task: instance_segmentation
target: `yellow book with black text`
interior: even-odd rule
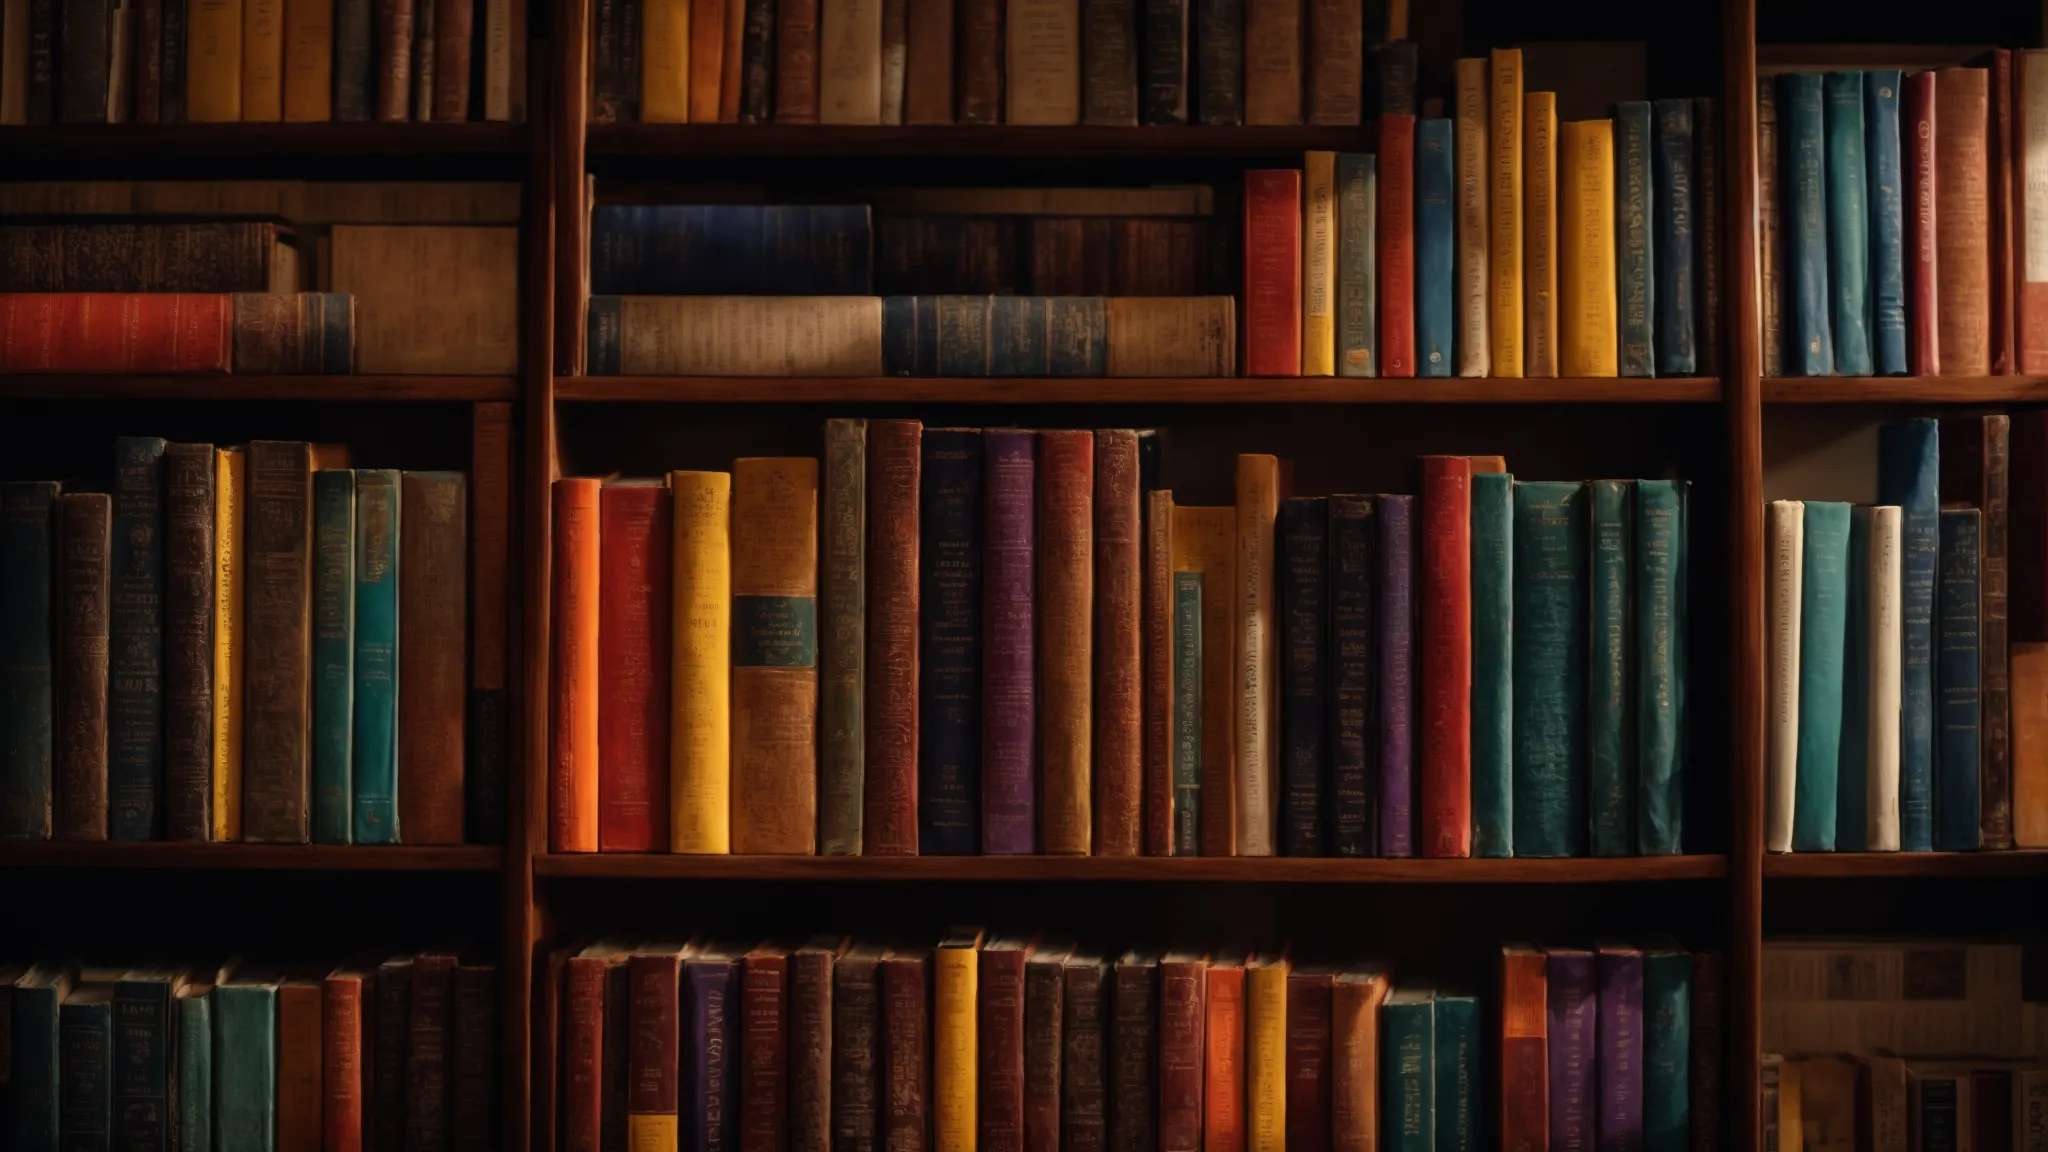
[[[1615,222],[1614,155],[1612,120],[1568,122],[1561,127],[1562,168],[1559,189],[1561,373],[1575,378],[1618,375],[1618,301]]]
[[[1489,241],[1491,373],[1499,378],[1524,376],[1523,339],[1523,82],[1522,55],[1520,49],[1497,49],[1491,52],[1490,80],[1492,117],[1490,125],[1489,206],[1491,221]]]
[[[978,1136],[977,1087],[977,1058],[978,954],[984,935],[980,928],[950,928],[936,950],[933,1004],[933,1132],[936,1152],[976,1152]]]
[[[1336,226],[1335,197],[1335,153],[1331,151],[1306,151],[1303,178],[1302,267],[1303,271],[1301,376],[1331,376],[1335,375],[1334,251]]]
[[[670,768],[671,851],[680,854],[725,854],[730,852],[731,670],[731,474],[723,472],[674,471],[669,474],[672,499],[671,763]]]
[[[1245,1064],[1246,1070],[1247,1152],[1286,1152],[1286,1113],[1287,985],[1290,966],[1285,955],[1256,955],[1246,962],[1246,1025]]]
[[[242,84],[243,0],[192,0],[187,13],[186,119],[196,123],[238,122],[242,117]]]
[[[1528,92],[1524,105],[1525,346],[1523,375],[1530,377],[1554,377],[1558,375],[1558,292],[1557,141],[1556,94],[1552,92]]]
[[[244,534],[246,490],[246,456],[241,448],[218,449],[215,458],[214,630],[213,639],[213,708],[212,839],[217,842],[238,841],[241,837],[242,728],[244,688],[242,639],[244,628]]]

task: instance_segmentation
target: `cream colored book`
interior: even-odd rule
[[[1488,290],[1489,281],[1488,62],[1485,58],[1466,58],[1455,61],[1455,121],[1457,196],[1456,235],[1456,298],[1457,302],[1456,369],[1460,377],[1486,377],[1489,373],[1491,357]]]
[[[1301,376],[1334,376],[1336,354],[1334,265],[1336,233],[1335,171],[1336,153],[1329,151],[1310,151],[1305,154],[1303,178],[1302,265],[1302,337]]]
[[[883,122],[883,30],[884,0],[822,0],[820,51],[820,123],[831,124],[877,125]]]
[[[1228,377],[1236,375],[1234,355],[1236,348],[1234,296],[1200,297],[1115,297],[1108,299],[1107,334],[1108,351],[1107,370],[1110,377]]]
[[[1277,803],[1274,795],[1276,767],[1275,604],[1275,528],[1279,503],[1280,471],[1276,456],[1245,454],[1236,459],[1236,573],[1237,630],[1233,692],[1238,711],[1235,786],[1237,802],[1236,855],[1269,856],[1276,854]]]
[[[1774,852],[1791,851],[1797,768],[1804,506],[1800,500],[1773,501],[1767,509],[1769,660],[1769,708],[1767,724],[1765,849]]]
[[[357,372],[369,374],[510,374],[518,369],[518,229],[506,227],[436,226],[346,226],[333,227],[331,289],[356,296]]]
[[[1004,113],[1007,123],[1015,125],[1075,125],[1081,121],[1081,0],[1006,0],[1005,54],[1007,88]]]
[[[616,346],[594,336],[591,351],[593,374],[741,376],[878,376],[882,374],[882,300],[878,297],[761,297],[705,296],[697,297],[592,297],[593,334],[616,324]],[[612,319],[598,318],[605,309],[615,309]]]
[[[1524,292],[1524,376],[1551,377],[1558,375],[1559,314],[1558,309],[1558,127],[1555,92],[1530,92],[1524,99]]]
[[[1898,505],[1854,508],[1855,517],[1867,520],[1866,602],[1868,615],[1867,670],[1867,806],[1866,843],[1868,851],[1896,851],[1900,849],[1901,684],[1902,510]]]

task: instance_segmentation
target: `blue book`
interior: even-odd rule
[[[1445,117],[1418,121],[1415,164],[1416,198],[1415,216],[1416,272],[1415,333],[1417,344],[1416,377],[1447,377],[1454,374],[1455,293],[1456,257],[1454,232],[1455,206],[1453,122]]]
[[[1588,544],[1585,485],[1577,483],[1516,482],[1513,575],[1513,840],[1517,857],[1571,857],[1584,853],[1587,824],[1587,738],[1585,712]]]
[[[1329,497],[1330,558],[1329,659],[1330,832],[1333,856],[1371,857],[1378,827],[1377,796],[1372,771],[1376,749],[1374,717],[1378,701],[1376,674],[1381,654],[1376,643],[1374,574],[1378,567],[1378,512],[1374,496],[1343,494]]]
[[[61,1005],[71,988],[73,973],[60,965],[36,964],[12,988],[11,1071],[8,1089],[9,1147],[17,1152],[57,1152],[60,1145]]]
[[[1865,154],[1866,137],[1863,74],[1858,71],[1837,71],[1824,74],[1828,250],[1836,372],[1865,377],[1873,372],[1869,331],[1869,203]]]
[[[1687,531],[1690,482],[1682,480],[1641,480],[1634,482],[1634,619],[1636,716],[1635,721],[1637,787],[1636,850],[1643,855],[1675,855],[1682,850],[1686,724],[1687,608]]]
[[[73,988],[60,1007],[59,1143],[64,1152],[111,1152],[115,1041],[111,985],[89,984]]]
[[[983,436],[979,429],[927,428],[922,436],[919,591],[919,787],[920,853],[928,855],[974,854],[979,850],[981,624],[983,604]]]
[[[1510,857],[1514,855],[1512,710],[1514,487],[1512,475],[1480,473],[1471,477],[1472,602],[1471,787],[1474,857]]]
[[[1172,763],[1174,796],[1172,840],[1175,855],[1200,856],[1201,790],[1201,625],[1203,573],[1180,570],[1173,573],[1174,589],[1172,655]]]
[[[400,837],[397,800],[397,727],[399,634],[398,629],[401,512],[400,471],[393,469],[365,469],[355,472],[356,500],[353,571],[355,584],[350,798],[353,842],[360,844],[396,844]]]
[[[1414,857],[1417,813],[1414,779],[1415,641],[1414,556],[1415,542],[1413,495],[1382,495],[1374,498],[1378,525],[1375,621],[1379,640],[1377,678],[1377,752],[1379,795],[1379,855],[1386,857]]]
[[[738,972],[745,947],[715,946],[685,960],[682,993],[687,1005],[680,1047],[679,1093],[684,1115],[692,1116],[694,1129],[689,1147],[695,1152],[732,1152],[739,1147],[736,1090],[741,1071],[738,1055],[741,1027]]]
[[[1870,505],[1852,508],[1847,569],[1842,720],[1836,791],[1837,808],[1835,846],[1837,851],[1858,852],[1868,849],[1868,736],[1870,699],[1869,684],[1870,655],[1869,548],[1872,519]]]
[[[1838,502],[1806,501],[1804,507],[1804,551],[1800,627],[1799,691],[1793,841],[1794,851],[1833,851],[1835,844],[1837,773],[1839,766],[1846,622],[1847,570],[1850,505]]]
[[[275,971],[238,969],[212,992],[214,1032],[213,1067],[215,1086],[215,1152],[271,1152],[274,1145],[276,1086],[276,998],[281,978]]]
[[[1655,376],[1656,281],[1654,227],[1652,105],[1646,101],[1619,102],[1614,109],[1616,207],[1619,374],[1626,377]]]
[[[1049,374],[1047,367],[1050,355],[1047,298],[1027,296],[998,296],[990,299],[988,310],[988,375],[999,377],[1041,377]]]
[[[1435,999],[1434,1016],[1434,1152],[1476,1152],[1480,1146],[1480,1129],[1482,1112],[1480,1011],[1477,997],[1441,995]]]
[[[213,1148],[213,1115],[211,985],[184,989],[174,1001],[177,1046],[176,1097],[180,1104],[176,1118],[179,1136],[178,1147],[185,1152],[197,1152]]]
[[[1644,993],[1643,1152],[1688,1152],[1692,1136],[1690,1104],[1691,988],[1693,956],[1674,950],[1646,951],[1643,963]]]
[[[130,970],[113,985],[113,1130],[120,1147],[131,1152],[162,1152],[176,1146],[172,1117],[174,1057],[174,997],[182,981],[180,969],[170,967]]]
[[[1902,727],[1900,761],[1900,844],[1903,851],[1930,851],[1933,846],[1935,604],[1940,551],[1938,494],[1939,444],[1937,420],[1917,418],[1880,426],[1878,442],[1878,503],[1902,507],[1901,670]]]
[[[1338,222],[1338,339],[1337,376],[1370,377],[1377,376],[1376,343],[1377,304],[1376,285],[1377,242],[1376,237],[1377,157],[1374,153],[1338,153],[1337,162]]]
[[[1381,1007],[1381,1050],[1380,1061],[1382,1129],[1380,1146],[1388,1152],[1435,1152],[1435,998],[1432,990],[1403,988],[1394,990]]]
[[[865,205],[602,205],[591,210],[589,262],[590,292],[600,295],[869,295],[873,293],[871,209]]]
[[[163,538],[163,459],[166,441],[152,437],[121,437],[116,440],[109,594],[110,643],[107,728],[108,839],[116,841],[148,841],[161,837],[164,787],[163,770],[162,619],[164,557]]]
[[[1897,375],[1908,372],[1904,263],[1903,194],[1900,123],[1901,71],[1895,69],[1864,72],[1868,215],[1870,232],[1869,265],[1872,357],[1876,374]]]
[[[1939,728],[1934,848],[1943,851],[1975,850],[1981,846],[1979,770],[1980,694],[1980,578],[1981,512],[1977,509],[1943,509],[1940,513],[1939,637],[1938,642]]]
[[[1281,824],[1284,851],[1287,856],[1309,857],[1325,855],[1324,790],[1327,733],[1325,715],[1329,581],[1328,559],[1329,543],[1328,500],[1314,497],[1291,497],[1281,501],[1278,519],[1279,557],[1276,571],[1280,605],[1281,780],[1283,802]]]
[[[1644,1127],[1644,953],[1635,947],[1619,944],[1600,944],[1595,954],[1596,978],[1599,991],[1599,1004],[1595,1026],[1597,1041],[1597,1118],[1594,1125],[1598,1149],[1634,1149],[1643,1147]]]
[[[1786,368],[1793,375],[1827,375],[1835,373],[1827,242],[1826,156],[1821,75],[1814,73],[1787,73],[1779,76],[1779,129],[1784,139],[1784,160],[1781,170],[1782,219],[1785,277],[1789,281]]]
[[[1696,260],[1698,217],[1696,213],[1693,108],[1691,99],[1669,99],[1653,103],[1657,127],[1653,198],[1656,220],[1654,313],[1656,318],[1655,359],[1659,376],[1689,376],[1697,370],[1696,342],[1698,298]]]
[[[614,376],[623,374],[623,299],[618,296],[591,295],[587,301],[586,370],[592,376]]]
[[[1098,377],[1108,374],[1108,305],[1103,297],[921,295],[884,297],[882,336],[885,374],[903,376],[1024,377]]]
[[[356,477],[352,470],[320,470],[313,475],[314,529],[313,541],[312,796],[312,839],[314,843],[345,844],[352,843],[352,759],[355,621]]]
[[[0,482],[0,839],[46,840],[51,835],[53,806],[53,635],[51,577],[55,562],[54,504],[60,487],[53,481]]]
[[[1591,545],[1587,713],[1590,801],[1590,851],[1594,856],[1624,856],[1636,853],[1637,745],[1633,728],[1637,703],[1633,690],[1634,636],[1633,571],[1635,558],[1633,482],[1623,480],[1589,481]]]

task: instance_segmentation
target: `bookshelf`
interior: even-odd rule
[[[778,378],[597,376],[557,379],[556,399],[581,402],[919,403],[1142,404],[1704,404],[1719,400],[1719,381],[1709,378],[1613,379],[1351,379],[1330,377],[1130,379],[911,378],[783,377]]]
[[[0,375],[0,398],[93,401],[213,400],[218,401],[369,401],[510,402],[519,396],[517,376],[309,375],[130,376],[61,374],[43,375]]]

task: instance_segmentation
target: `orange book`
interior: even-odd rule
[[[1546,1148],[1550,1130],[1548,1111],[1547,988],[1546,955],[1539,949],[1521,944],[1503,948],[1500,1095],[1502,1148],[1508,1152]]]
[[[550,766],[550,850],[554,852],[595,852],[598,848],[599,771],[598,666],[600,635],[600,480],[572,477],[553,482],[553,633]]]
[[[1205,972],[1204,1081],[1202,1131],[1202,1152],[1245,1152],[1244,1091],[1244,953],[1213,955]]]
[[[1375,964],[1360,964],[1337,974],[1331,996],[1331,1152],[1371,1152],[1378,1147],[1379,1117],[1379,1011],[1391,988],[1387,969]]]
[[[719,119],[722,82],[721,62],[724,57],[726,38],[725,32],[727,0],[691,0],[688,61],[688,120],[694,123],[716,123]]]

